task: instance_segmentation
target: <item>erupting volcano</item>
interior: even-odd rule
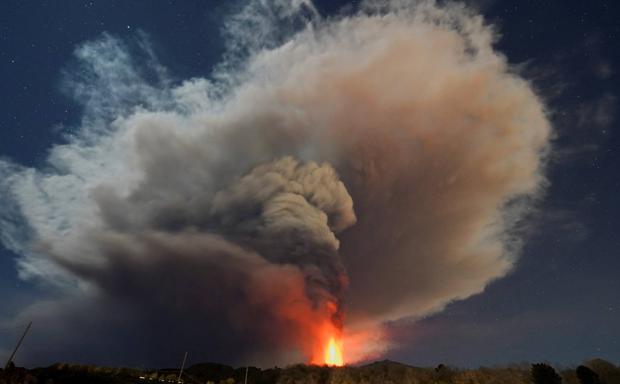
[[[391,324],[421,319],[442,310],[447,304],[482,292],[488,283],[508,274],[519,254],[522,218],[529,217],[547,184],[543,171],[552,135],[546,108],[530,84],[494,46],[496,31],[462,3],[425,0],[367,0],[338,17],[322,18],[311,0],[240,0],[240,12],[223,21],[222,60],[201,78],[170,76],[143,33],[130,40],[107,33],[77,47],[68,69],[63,72],[62,87],[83,112],[61,134],[37,169],[0,158],[0,242],[17,255],[18,276],[54,288],[54,294],[24,306],[13,322],[31,319],[39,326],[28,363],[44,365],[59,360],[83,360],[84,340],[89,340],[89,360],[100,363],[158,366],[175,363],[174,354],[186,350],[193,359],[266,367],[304,362],[317,365],[342,366],[355,364],[377,358],[400,342]],[[0,316],[0,326],[10,319]]]

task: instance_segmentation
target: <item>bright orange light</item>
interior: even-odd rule
[[[330,337],[328,344],[325,349],[325,364],[331,366],[342,366],[344,365],[342,352],[342,348],[341,343],[337,343],[334,337]]]

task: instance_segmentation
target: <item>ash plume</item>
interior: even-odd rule
[[[58,360],[157,365],[174,364],[181,350],[197,359],[266,365],[309,360],[326,326],[344,332],[347,360],[351,362],[378,355],[397,342],[382,338],[382,323],[405,318],[419,318],[441,310],[447,303],[480,293],[489,282],[507,274],[518,258],[519,245],[517,226],[546,185],[543,171],[551,133],[543,102],[494,47],[495,32],[481,17],[460,4],[437,5],[431,2],[364,3],[356,13],[323,21],[309,1],[252,2],[225,25],[231,51],[208,78],[173,81],[144,42],[138,45],[141,60],[132,57],[137,48],[108,34],[75,50],[77,71],[65,72],[65,86],[84,106],[84,117],[77,133],[51,148],[46,165],[37,169],[0,161],[0,194],[6,203],[0,210],[0,228],[4,245],[21,255],[17,262],[21,277],[49,286],[50,298],[32,304],[14,319],[33,318],[40,326],[27,359],[35,365]],[[279,10],[264,18],[260,12],[268,8]],[[260,46],[256,36],[265,36],[269,41]]]

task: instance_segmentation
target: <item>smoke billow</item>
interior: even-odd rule
[[[186,349],[197,359],[268,364],[314,359],[328,333],[344,332],[346,360],[355,361],[381,352],[392,342],[381,338],[380,325],[387,321],[425,316],[442,309],[447,303],[481,292],[487,283],[508,273],[516,259],[520,244],[515,228],[545,184],[542,169],[551,131],[540,98],[493,47],[494,33],[481,17],[459,4],[440,7],[430,2],[365,3],[356,14],[322,21],[308,1],[272,2],[269,16],[286,20],[286,33],[278,29],[277,21],[261,17],[261,6],[253,2],[225,26],[231,50],[209,79],[192,79],[176,85],[144,44],[140,44],[143,61],[131,58],[132,47],[109,35],[76,49],[76,70],[65,72],[65,86],[84,106],[84,117],[78,133],[52,148],[46,165],[38,170],[0,162],[0,192],[6,204],[0,210],[2,243],[21,255],[17,262],[21,277],[48,284],[53,295],[26,308],[18,317],[36,319],[39,329],[28,359],[39,364],[62,359],[131,364],[171,364]],[[270,38],[261,46],[256,37]]]

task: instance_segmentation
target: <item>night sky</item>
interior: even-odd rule
[[[486,1],[475,3],[488,22],[495,25],[501,36],[495,46],[533,86],[546,103],[555,132],[547,172],[550,187],[529,221],[521,258],[510,275],[490,283],[483,293],[448,305],[444,311],[416,322],[402,320],[389,324],[389,333],[401,340],[401,346],[386,353],[387,358],[414,365],[435,365],[441,362],[462,366],[490,365],[526,361],[548,361],[569,366],[597,356],[620,364],[620,235],[620,178],[620,125],[617,115],[620,62],[620,3],[613,1]],[[227,1],[7,1],[0,3],[0,72],[2,76],[0,120],[0,155],[18,164],[41,166],[51,145],[62,141],[80,123],[82,108],[63,92],[62,73],[73,65],[72,54],[77,45],[107,33],[128,41],[147,34],[161,62],[176,81],[197,77],[208,77],[224,51],[219,22],[236,7]],[[47,287],[18,279],[14,254],[0,247],[0,318],[10,318],[33,301],[47,296]],[[346,11],[346,1],[315,1],[317,9],[325,17]],[[7,350],[18,337],[19,328],[0,329],[0,346]]]

